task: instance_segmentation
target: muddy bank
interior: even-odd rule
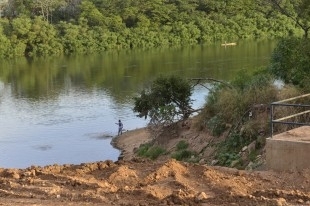
[[[111,145],[117,149],[121,151],[120,157],[119,155],[119,160],[131,160],[134,156],[135,158],[134,151],[134,150],[140,146],[140,145],[150,141],[151,140],[151,136],[147,128],[142,128],[138,129],[124,132],[123,134],[115,137],[111,140]]]

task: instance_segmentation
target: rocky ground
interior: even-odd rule
[[[122,159],[116,162],[108,161],[85,163],[78,165],[51,165],[43,167],[32,166],[26,169],[16,169],[4,168],[0,169],[0,205],[89,205],[119,205],[123,206],[176,205],[203,205],[208,206],[223,205],[242,205],[246,206],[255,205],[310,205],[310,169],[299,172],[277,172],[264,170],[258,171],[250,171],[214,166],[210,166],[205,162],[197,163],[186,163],[167,158],[161,158],[157,161],[153,161],[136,157],[133,152],[142,143],[149,142],[151,138],[147,130],[141,129],[129,132],[113,140],[113,144],[124,151]],[[178,138],[192,138],[191,142],[197,140],[197,148],[204,147],[199,144],[200,139],[196,134],[192,135],[189,131]],[[175,143],[174,137],[166,143],[172,148]]]

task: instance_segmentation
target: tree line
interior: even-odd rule
[[[277,38],[281,37],[306,35],[309,28],[309,18],[306,14],[309,4],[306,0],[292,1],[283,1],[270,0],[266,1],[262,0],[152,0],[146,1],[140,0],[32,0],[8,0],[0,5],[1,12],[0,27],[0,58],[7,58],[24,56],[28,57],[45,56],[52,56],[82,53],[83,54],[119,49],[144,49],[166,47],[180,47],[186,45],[190,45],[212,43],[216,41],[235,41],[241,39]]]

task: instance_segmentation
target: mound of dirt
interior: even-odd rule
[[[1,169],[0,174],[1,187],[0,192],[0,201],[2,205],[108,205],[189,205],[306,205],[310,205],[310,170],[299,173],[277,173],[265,171],[250,172],[227,168],[184,163],[171,159],[163,162],[138,159],[130,161],[119,161],[115,162],[109,161],[91,163],[76,165],[54,165],[43,167],[32,167],[25,169]]]

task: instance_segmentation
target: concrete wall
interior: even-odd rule
[[[279,171],[300,171],[307,168],[310,168],[310,127],[306,126],[307,127],[300,127],[272,137],[267,139],[266,144],[266,158],[267,168],[272,170]]]

